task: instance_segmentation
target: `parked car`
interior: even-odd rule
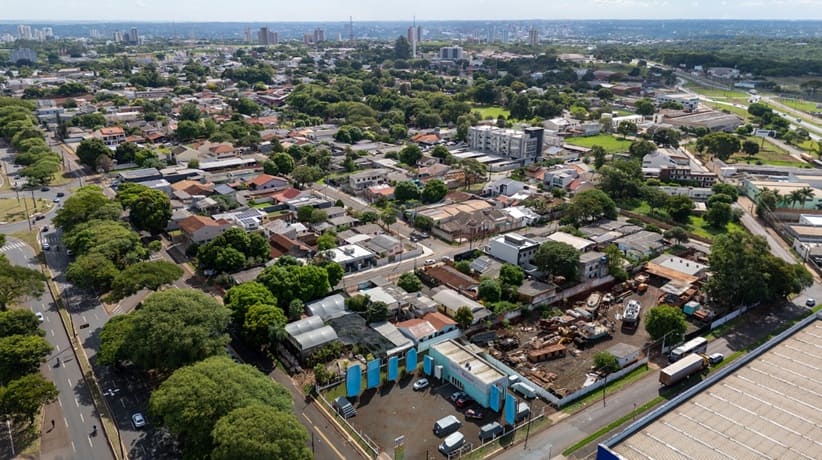
[[[424,389],[428,387],[429,385],[429,380],[426,378],[421,378],[414,382],[413,386],[412,386],[414,391],[419,391]]]
[[[463,408],[469,406],[475,401],[469,396],[466,395],[459,398],[455,401],[456,406],[460,408]]]
[[[140,428],[145,426],[146,422],[144,416],[139,412],[132,414],[132,420],[135,427],[136,428]]]
[[[715,365],[723,361],[725,356],[721,353],[713,353],[707,357],[711,365]]]
[[[437,262],[433,259],[426,259],[424,262],[425,265],[433,265]]]
[[[41,323],[45,321],[43,313],[39,312],[36,312],[35,315],[39,321]]]
[[[44,250],[48,251],[50,248],[50,246],[48,242],[43,242],[42,247]]]
[[[54,203],[59,204],[61,200],[60,198],[54,198],[53,201]]]
[[[449,396],[449,400],[453,402],[455,402],[459,399],[465,397],[467,397],[467,394],[461,391],[458,391],[453,393]]]
[[[814,298],[808,298],[806,301],[806,306],[810,307],[814,307],[816,303]]]
[[[65,193],[63,192],[59,192],[55,195],[58,197],[64,197],[65,195]]]
[[[49,187],[48,187],[45,186],[40,189],[41,192],[46,192],[50,190]]]
[[[485,416],[484,415],[479,409],[474,409],[472,408],[465,411],[465,417],[468,419],[481,419]]]

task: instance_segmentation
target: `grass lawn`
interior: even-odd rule
[[[590,148],[595,145],[598,145],[602,147],[609,153],[616,153],[627,152],[630,146],[631,142],[630,140],[621,139],[609,134],[599,134],[601,135],[582,137],[570,137],[566,139],[566,143],[573,145]]]
[[[0,199],[0,221],[11,222],[21,221],[27,219],[26,210],[26,205],[28,208],[28,214],[29,216],[37,212],[44,212],[51,208],[52,203],[46,200],[40,199],[36,199],[36,210],[35,204],[29,196],[18,202],[16,198]]]
[[[728,99],[743,99],[747,101],[749,95],[744,92],[736,90],[724,90],[713,88],[706,88],[693,83],[687,83],[685,86],[689,89],[697,93],[710,98],[719,100]]]
[[[784,98],[778,98],[777,100],[781,103],[785,105],[794,109],[806,112],[822,111],[822,108],[818,108],[817,103],[800,99]]]
[[[779,166],[810,167],[807,163],[802,162],[796,159],[789,154],[785,150],[778,146],[769,142],[765,141],[758,137],[748,136],[746,140],[751,140],[760,145],[760,151],[755,157],[751,158],[744,154],[740,153],[734,154],[731,158],[732,162],[745,163],[753,163],[759,161],[764,164]]]
[[[498,106],[476,106],[472,107],[472,111],[479,112],[483,119],[492,119],[496,120],[499,116],[499,115],[503,115],[507,120],[509,118],[510,114],[509,110],[505,109],[504,107]]]
[[[711,240],[717,235],[735,232],[743,232],[745,231],[741,225],[737,223],[728,223],[725,229],[716,229],[708,226],[707,224],[701,216],[690,216],[690,225],[687,229],[698,236]]]
[[[751,116],[746,109],[739,108],[734,106],[709,102],[700,101],[710,107],[720,111],[724,111],[730,113],[735,114],[741,117],[745,120],[748,120]]]

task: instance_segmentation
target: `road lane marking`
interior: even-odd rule
[[[55,347],[58,353],[61,351],[59,350],[61,350],[59,345],[55,345]]]
[[[84,417],[82,413],[80,413],[81,422],[85,423],[85,421]]]
[[[94,314],[95,319],[99,321],[100,319],[96,312]]]
[[[75,453],[76,453],[76,447],[74,441],[71,441],[72,448]]]
[[[75,403],[78,408],[79,408],[79,402],[77,398],[75,396],[74,401]]]
[[[58,403],[61,408],[63,407],[62,400],[58,398]]]
[[[63,419],[65,426],[68,427],[69,425],[65,416],[64,415]]]
[[[52,329],[50,329],[51,335],[54,336],[55,336],[54,330]]]
[[[70,378],[67,377],[67,380],[70,387],[73,387],[73,385],[70,379]],[[76,401],[76,398],[75,399]]]
[[[92,439],[90,435],[87,439],[88,439],[89,446],[90,445],[93,449]]]
[[[326,443],[341,460],[346,460],[345,456],[340,453],[333,444],[323,433],[309,418],[304,412],[302,415],[311,425],[317,433]]]
[[[82,318],[84,323],[88,323],[88,321],[85,315],[81,315]]]
[[[46,322],[50,322],[50,317],[48,316],[45,317]]]
[[[120,399],[120,402],[123,408],[125,409],[126,407],[124,399]]]

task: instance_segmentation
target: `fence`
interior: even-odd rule
[[[607,384],[609,381],[612,382],[623,377],[638,368],[647,365],[648,361],[646,356],[633,364],[624,368],[617,372],[607,375],[605,379],[599,380],[592,384],[566,396],[559,400],[560,404],[559,407],[563,407],[578,399],[598,390]]]
[[[339,414],[332,404],[327,401],[322,394],[318,390],[316,398],[329,409],[329,411],[333,416],[335,422],[350,434],[352,433],[359,439],[355,439],[356,442],[367,449],[372,454],[371,458],[376,458],[380,452],[379,446],[363,432],[352,425],[344,418]],[[321,388],[324,390],[340,384],[344,382],[344,380],[339,381]]]
[[[744,306],[712,322],[710,326],[711,330],[715,329],[740,316],[749,310],[758,306],[761,302],[756,302],[756,303],[749,305]]]

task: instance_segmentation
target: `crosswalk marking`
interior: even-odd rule
[[[0,252],[6,252],[13,249],[21,248],[27,245],[20,241],[13,241],[15,242],[10,242],[1,248],[0,247]]]

